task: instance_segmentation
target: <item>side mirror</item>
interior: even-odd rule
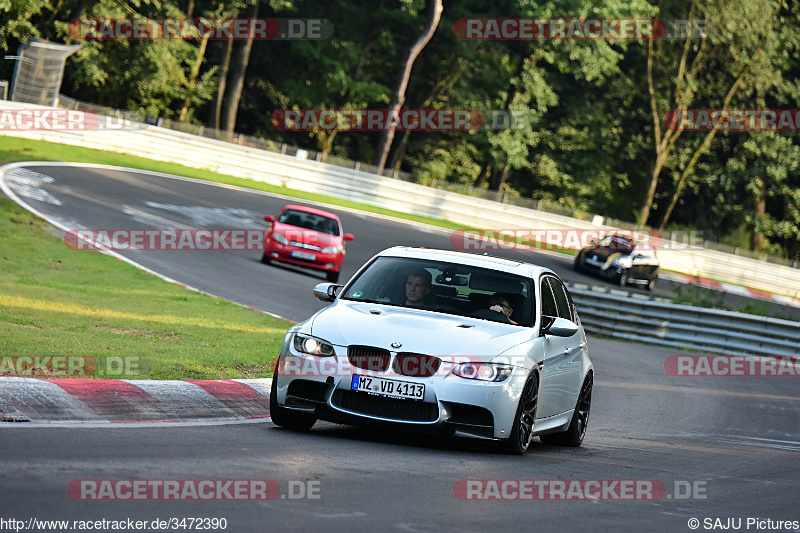
[[[350,233],[345,233],[343,237],[343,240],[346,241],[352,241],[354,240],[354,236]]]
[[[264,217],[264,220],[269,223],[274,223],[275,219],[274,216],[270,215],[268,215]]]
[[[344,286],[342,285],[330,283],[323,283],[316,285],[313,289],[313,293],[316,298],[322,301],[329,302],[333,302],[336,297],[336,292]]]
[[[570,337],[578,332],[578,326],[570,320],[558,317],[560,318],[554,318],[550,324],[543,326],[542,333],[546,335],[553,335],[559,337]]]

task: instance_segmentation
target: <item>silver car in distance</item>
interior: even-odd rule
[[[498,441],[508,453],[523,454],[537,435],[546,444],[579,446],[584,438],[589,416],[594,370],[589,358],[585,333],[568,291],[558,276],[548,269],[531,264],[481,255],[421,248],[394,247],[381,252],[367,262],[345,286],[326,283],[314,287],[316,298],[333,303],[287,331],[276,367],[270,398],[270,414],[275,425],[298,430],[308,430],[318,419],[357,425],[385,425],[416,430],[433,430],[455,435]]]

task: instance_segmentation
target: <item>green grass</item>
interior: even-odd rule
[[[97,363],[96,378],[219,379],[271,376],[270,365],[279,352],[282,339],[290,323],[165,282],[134,267],[94,251],[69,250],[61,239],[43,230],[45,223],[3,196],[0,203],[0,355],[87,356]]]

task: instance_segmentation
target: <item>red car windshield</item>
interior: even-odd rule
[[[279,223],[320,232],[336,236],[340,236],[340,230],[338,222],[331,218],[316,214],[303,211],[293,210],[286,210],[280,216],[278,220]]]

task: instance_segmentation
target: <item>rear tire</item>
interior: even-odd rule
[[[623,269],[620,274],[620,278],[619,283],[620,286],[624,286],[628,285],[629,281],[629,274],[627,269]]]
[[[289,410],[277,404],[277,382],[278,372],[277,367],[273,376],[270,394],[270,416],[273,423],[284,428],[297,431],[307,431],[316,423],[316,417],[310,414],[297,412]]]
[[[652,291],[655,287],[657,280],[657,278],[652,278],[647,282],[646,287],[648,290]]]
[[[503,445],[503,452],[514,455],[521,455],[525,453],[529,447],[533,437],[535,419],[538,402],[538,375],[532,372],[525,383],[520,399],[510,437]]]
[[[545,444],[572,447],[578,447],[582,444],[588,424],[593,383],[593,375],[590,373],[586,378],[581,389],[574,413],[568,428],[565,432],[541,435],[539,439]]]
[[[339,272],[328,271],[326,274],[327,281],[333,283],[337,283],[339,279]]]

